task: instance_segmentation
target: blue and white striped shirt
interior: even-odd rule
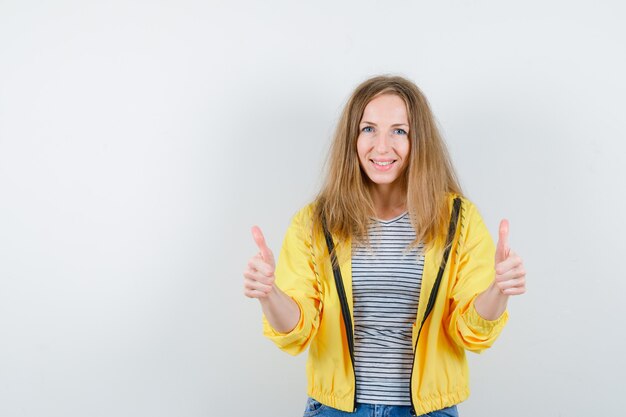
[[[424,260],[422,245],[407,249],[416,236],[407,212],[395,218],[387,221],[375,220],[369,228],[370,247],[354,243],[352,250],[352,268],[355,334],[355,367],[357,390],[357,401],[363,403],[395,405],[411,405],[409,390],[413,357],[411,338],[412,324],[415,320],[420,291]]]

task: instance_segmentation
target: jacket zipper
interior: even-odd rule
[[[462,202],[460,198],[455,198],[451,215],[446,243],[440,267],[431,291],[425,313],[419,328],[414,348],[409,389],[412,415],[417,415],[412,393],[413,393],[412,384],[417,348],[422,329],[426,320],[433,309],[446,265],[448,260],[451,249],[453,239],[455,234]]]
[[[343,318],[345,327],[352,366],[355,384],[354,391],[354,397],[353,408],[355,412],[357,408],[357,396],[356,373],[355,368],[354,345],[354,336],[351,316],[347,299],[343,285],[342,285],[337,288],[339,294]]]

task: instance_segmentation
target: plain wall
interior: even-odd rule
[[[427,95],[440,124],[467,195],[477,205],[494,236],[500,218],[510,219],[512,248],[523,256],[528,272],[528,294],[510,300],[510,322],[493,348],[482,355],[470,354],[472,396],[460,406],[461,416],[578,416],[614,414],[621,409],[626,367],[623,326],[625,204],[624,185],[626,71],[624,5],[617,1],[229,1],[0,1],[0,417],[153,416],[301,416],[305,402],[305,354],[295,358],[283,353],[262,336],[259,302],[242,296],[242,270],[255,249],[249,227],[259,224],[276,253],[292,214],[313,198],[320,184],[326,152],[341,109],[352,89],[365,78],[382,73],[403,74],[416,82]]]

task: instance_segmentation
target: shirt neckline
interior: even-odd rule
[[[408,211],[406,211],[396,217],[388,220],[384,220],[376,218],[373,218],[373,220],[377,222],[385,225],[393,223],[399,220],[408,214]]]

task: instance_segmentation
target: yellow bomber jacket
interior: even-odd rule
[[[488,321],[479,316],[473,305],[474,299],[492,283],[495,273],[494,266],[495,248],[492,238],[475,206],[468,199],[463,199],[455,236],[433,310],[427,318],[418,340],[418,333],[443,255],[443,247],[434,246],[426,251],[419,303],[413,329],[414,360],[411,381],[411,400],[416,414],[420,415],[460,403],[469,397],[469,376],[465,350],[480,352],[493,344],[508,319],[507,311],[496,320]],[[307,394],[323,404],[348,412],[354,411],[356,390],[355,378],[340,301],[324,236],[313,236],[312,220],[313,206],[308,204],[294,216],[286,234],[275,271],[276,284],[298,304],[301,313],[299,322],[290,333],[278,333],[263,316],[264,334],[283,350],[293,355],[301,353],[308,347],[309,353],[306,368],[308,383]],[[351,241],[335,242],[336,249],[352,323],[354,329],[351,272]],[[450,195],[450,210],[454,196]]]

